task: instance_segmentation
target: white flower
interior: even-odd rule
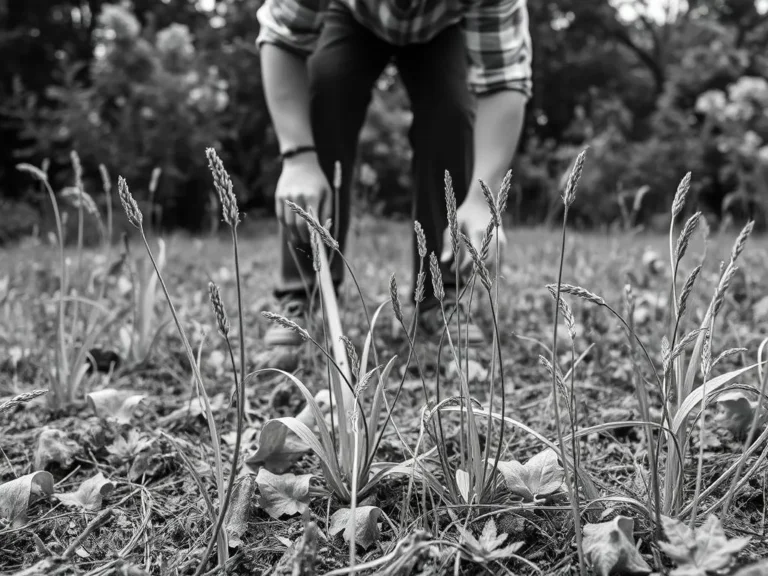
[[[722,111],[727,102],[725,93],[719,90],[710,90],[699,95],[695,105],[695,111],[706,114],[715,114]]]

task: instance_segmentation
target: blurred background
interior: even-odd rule
[[[29,176],[14,169],[19,162],[46,165],[56,191],[74,184],[69,152],[77,149],[84,167],[85,188],[99,205],[105,204],[98,164],[126,177],[134,194],[153,211],[156,226],[199,233],[215,231],[220,217],[203,149],[215,145],[232,175],[238,199],[251,222],[272,214],[274,185],[279,172],[278,150],[263,96],[256,40],[259,29],[256,14],[261,0],[154,0],[114,1],[0,0],[0,211],[0,244],[47,231],[52,221],[46,196]],[[558,222],[562,181],[578,151],[589,145],[590,150],[572,220],[579,228],[611,231],[654,230],[667,226],[669,206],[680,179],[690,170],[693,174],[692,193],[714,227],[753,218],[763,230],[768,222],[768,0],[528,0],[534,51],[534,95],[528,106],[524,135],[514,163],[514,188],[508,216],[516,225],[547,225]],[[410,155],[406,132],[410,122],[407,97],[393,67],[381,75],[362,136],[355,188],[357,211],[397,218],[409,217]],[[161,170],[154,193],[149,192],[153,170]]]

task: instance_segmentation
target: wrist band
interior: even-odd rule
[[[315,145],[304,145],[291,148],[280,154],[281,160],[285,160],[293,157],[302,153],[309,152],[315,152],[316,150]]]

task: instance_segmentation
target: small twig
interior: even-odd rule
[[[113,508],[107,508],[90,521],[82,533],[78,535],[66,549],[61,556],[64,559],[68,559],[74,554],[76,550],[85,540],[89,535],[110,519],[113,513]]]

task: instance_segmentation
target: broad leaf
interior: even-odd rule
[[[121,462],[130,461],[138,454],[151,446],[152,442],[149,438],[141,434],[137,430],[133,429],[128,432],[127,436],[117,436],[111,445],[105,448],[117,461]]]
[[[273,473],[280,474],[289,469],[291,465],[309,451],[309,447],[284,426],[274,426],[263,429],[259,438],[259,444],[255,453],[247,458],[246,463],[254,467],[262,466]]]
[[[54,481],[50,472],[38,471],[15,479],[0,485],[0,518],[9,521],[12,528],[18,528],[24,526],[27,521],[27,512],[29,507],[35,500],[52,494]]]
[[[92,511],[100,509],[102,505],[103,498],[108,496],[114,491],[115,487],[113,483],[105,478],[100,471],[96,476],[84,481],[76,491],[67,493],[58,493],[53,495],[65,505],[75,507],[84,510]]]
[[[227,532],[229,547],[236,548],[242,545],[242,538],[247,529],[247,524],[256,487],[256,477],[252,474],[247,474],[234,486],[231,502],[225,520],[225,528]]]
[[[113,420],[120,424],[129,424],[134,412],[138,405],[146,396],[128,391],[108,389],[97,391],[87,394],[87,400],[91,408],[96,416],[103,420]]]
[[[346,542],[350,543],[352,535],[352,530],[355,530],[355,540],[356,544],[366,550],[380,538],[380,532],[377,523],[382,512],[381,509],[375,506],[361,506],[356,508],[355,513],[355,522],[350,522],[352,515],[350,508],[340,509],[331,516],[329,531],[332,536],[343,532],[343,537]]]
[[[260,493],[259,504],[270,516],[276,519],[286,515],[290,516],[305,512],[308,508],[310,482],[312,474],[298,476],[288,473],[280,475],[273,474],[265,468],[261,468],[256,478]]]
[[[584,539],[583,543],[585,554],[597,576],[622,575],[646,575],[652,572],[651,568],[636,549],[633,534],[634,523],[633,519],[622,516],[618,516],[611,521],[594,524],[586,524],[583,529]]]
[[[74,462],[74,456],[79,452],[79,446],[68,438],[63,432],[57,429],[48,428],[42,431],[39,438],[34,460],[34,470],[44,470],[52,463],[57,463],[63,468],[69,468]]]
[[[498,470],[502,475],[509,490],[513,493],[518,495],[528,502],[544,498],[561,490],[564,479],[564,473],[562,468],[558,463],[557,454],[552,449],[547,449],[536,455],[523,464],[517,461],[503,462],[498,462]]]
[[[664,553],[677,563],[678,568],[672,571],[672,576],[691,576],[698,575],[705,576],[709,573],[727,568],[733,560],[733,556],[739,552],[748,545],[750,537],[729,539],[726,536],[720,521],[715,515],[709,515],[703,525],[694,531],[680,521],[667,517],[662,517],[663,528],[669,542],[659,542],[659,546]]]
[[[469,475],[465,470],[457,469],[455,474],[456,478],[456,483],[460,493],[465,502],[469,502],[470,483],[470,479]]]
[[[735,436],[739,440],[744,439],[755,417],[758,404],[758,401],[752,401],[748,398],[741,391],[735,390],[721,395],[717,401],[718,405],[723,409],[718,418],[719,422]]]
[[[496,523],[492,517],[486,523],[479,539],[475,538],[468,530],[459,525],[458,529],[464,541],[463,542],[466,554],[472,561],[483,564],[493,561],[506,559],[512,557],[522,546],[523,542],[516,542],[500,549],[500,547],[508,537],[507,533],[498,534]]]

